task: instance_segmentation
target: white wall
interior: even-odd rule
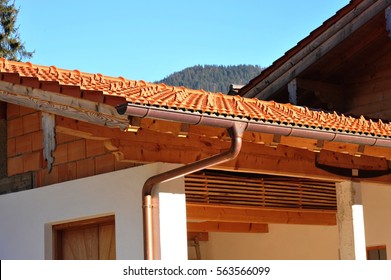
[[[364,211],[364,218],[366,241],[366,246],[371,246],[386,245],[387,249],[387,258],[391,260],[391,186],[365,183],[361,183],[362,189],[362,199]]]
[[[177,166],[169,164],[152,164],[67,182],[41,188],[4,195],[0,196],[0,259],[50,259],[52,256],[51,227],[54,224],[110,214],[115,214],[116,230],[116,247],[117,259],[143,259],[141,190],[146,178]],[[182,259],[187,258],[184,183],[182,178],[163,184],[159,189],[163,192],[159,195],[165,196],[165,200],[159,202],[161,209],[167,209],[166,204],[175,205],[176,210],[169,213],[171,219],[175,220],[176,224],[170,223],[168,228],[165,224],[167,219],[165,210],[161,213],[160,222],[163,236],[177,235],[175,244],[176,248],[168,253],[163,249],[173,245],[171,240],[162,239],[162,256],[171,259]],[[173,194],[166,193],[172,190]]]
[[[269,233],[209,233],[209,241],[201,242],[201,255],[202,259],[220,259],[224,260],[235,259],[254,259],[280,260],[311,259],[338,259],[338,232],[337,226],[317,226],[295,225],[269,224]],[[194,249],[189,248],[189,253],[193,253]]]

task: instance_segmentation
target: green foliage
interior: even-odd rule
[[[21,61],[19,60],[26,58],[32,58],[33,52],[26,51],[24,44],[21,42],[19,33],[16,25],[16,20],[19,10],[15,6],[14,1],[6,0],[0,0],[0,56],[11,60]]]
[[[173,86],[183,86],[187,88],[198,89],[202,89],[206,91],[228,93],[230,84],[236,84],[243,85],[248,83],[253,78],[260,74],[262,69],[260,66],[248,65],[227,66],[207,65],[196,65],[174,73],[155,83],[164,83]]]

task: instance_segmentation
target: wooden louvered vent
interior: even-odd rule
[[[193,202],[210,204],[265,207],[280,208],[321,209],[336,210],[336,198],[335,183],[331,182],[299,178],[268,176],[235,173],[231,174],[227,172],[204,171],[185,176],[185,182],[186,198],[187,202]]]

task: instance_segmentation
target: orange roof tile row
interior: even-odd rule
[[[363,117],[357,118],[349,117],[335,113],[327,113],[289,104],[283,104],[270,101],[264,101],[236,96],[230,96],[219,93],[214,93],[180,87],[169,86],[162,84],[154,84],[141,81],[128,80],[122,77],[116,78],[96,74],[84,73],[77,70],[69,70],[59,69],[54,66],[40,66],[29,63],[17,62],[0,59],[0,80],[43,89],[64,94],[68,94],[67,87],[71,86],[78,94],[71,94],[75,97],[91,99],[95,96],[104,95],[103,99],[97,98],[96,102],[105,102],[115,106],[125,102],[150,106],[200,112],[217,115],[244,118],[255,121],[330,130],[356,134],[366,134],[381,137],[391,137],[391,125],[380,120],[376,122],[367,120]],[[44,87],[45,83],[54,83],[58,84],[49,90]],[[117,97],[116,104],[106,102],[108,97]]]

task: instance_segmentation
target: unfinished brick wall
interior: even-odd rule
[[[27,108],[15,105],[8,104],[7,109],[7,152],[8,162],[7,166],[8,176],[24,173],[30,171],[38,170],[44,167],[42,152],[43,143],[42,142],[41,117],[40,112]]]
[[[6,103],[0,101],[0,179],[6,177],[7,175],[7,158],[6,154],[7,154],[6,150],[7,144],[7,139],[6,134],[7,136],[6,129],[7,131],[6,124]]]
[[[43,138],[41,122],[41,113],[35,110],[11,104],[8,104],[7,111],[7,142],[8,176],[25,173],[26,172],[33,171],[35,175],[35,186],[39,187],[80,178],[86,177],[131,167],[136,165],[132,163],[122,163],[116,161],[114,155],[105,149],[103,141],[86,139],[60,133],[56,133],[56,149],[53,154],[55,160],[50,174],[47,168],[47,164],[43,157]]]

